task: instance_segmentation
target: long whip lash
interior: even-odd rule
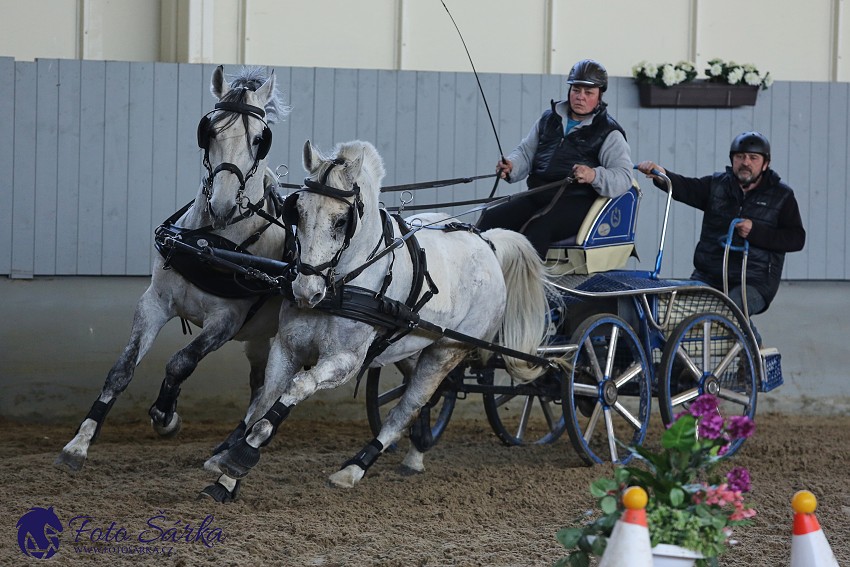
[[[483,101],[490,121],[493,132],[495,136],[501,159],[504,160],[504,154],[489,106],[472,59],[464,39],[456,23],[444,1],[445,0],[440,0],[443,6],[450,18],[459,36],[473,71]]]

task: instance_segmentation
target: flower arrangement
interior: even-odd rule
[[[694,63],[686,61],[680,61],[676,63],[651,63],[643,61],[632,67],[632,76],[639,83],[668,87],[694,81],[698,74]],[[764,90],[772,85],[773,79],[769,72],[762,75],[753,64],[738,64],[732,61],[727,62],[717,58],[709,60],[704,71],[708,82],[715,82],[733,85],[744,85],[757,86]]]
[[[632,67],[632,74],[637,82],[669,87],[678,84],[692,81],[696,77],[697,73],[694,63],[685,61],[681,61],[675,64],[669,63],[654,64],[643,61]]]
[[[762,75],[754,65],[750,64],[738,64],[732,61],[726,62],[719,58],[715,58],[707,62],[708,67],[704,71],[710,82],[718,82],[732,84],[743,84],[759,87],[764,90],[773,84],[773,79],[769,72]]]
[[[712,473],[733,441],[750,437],[754,431],[754,423],[747,416],[734,416],[726,420],[718,413],[717,398],[706,393],[693,401],[688,412],[679,415],[661,437],[662,449],[656,453],[641,447],[629,449],[645,467],[619,466],[615,468],[613,478],[599,478],[591,484],[590,490],[602,513],[597,519],[580,527],[564,528],[558,532],[557,539],[571,553],[557,562],[556,566],[587,567],[590,555],[602,556],[613,526],[622,514],[622,494],[629,486],[642,486],[648,494],[649,500],[646,508],[651,545],[672,544],[693,550],[703,555],[698,565],[716,565],[717,558],[729,545],[733,527],[749,525],[756,511],[745,504],[743,495],[750,490],[750,476],[746,468],[734,467],[723,476]]]

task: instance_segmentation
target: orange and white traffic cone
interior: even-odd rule
[[[817,506],[817,499],[810,491],[801,490],[794,495],[791,502],[794,510],[793,532],[790,567],[838,567],[838,563],[831,549],[814,513]]]
[[[598,567],[652,567],[653,559],[645,508],[648,501],[647,491],[640,487],[629,487],[623,494],[623,503],[626,509],[621,517],[616,523],[608,540],[607,546]]]

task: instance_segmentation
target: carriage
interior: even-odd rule
[[[666,426],[692,401],[706,392],[719,398],[721,414],[754,417],[758,392],[767,392],[783,384],[779,349],[759,347],[747,316],[722,291],[693,280],[659,279],[672,192],[669,179],[660,174],[667,184],[667,200],[654,271],[622,270],[633,250],[640,191],[637,184],[617,199],[599,197],[575,237],[553,244],[546,257],[561,304],[553,310],[550,341],[538,350],[540,357],[569,356],[567,368],[552,365],[547,373],[531,382],[520,383],[508,376],[498,355],[484,362],[472,355],[450,373],[410,430],[411,441],[426,449],[442,436],[458,399],[481,393],[487,420],[498,438],[506,445],[553,443],[566,431],[576,451],[587,464],[627,462],[632,456],[625,447],[639,445],[644,440],[650,419],[651,398],[657,399],[662,421]],[[379,368],[371,368],[366,379],[366,412],[373,432],[379,431],[385,409],[404,392],[406,378],[394,379]],[[747,243],[733,246],[732,231],[737,220],[732,223],[726,239],[726,261],[730,253],[743,252],[745,281]],[[739,448],[742,439],[730,445],[729,456]]]
[[[221,476],[201,493],[221,502],[236,498],[240,484],[294,406],[316,392],[365,375],[367,417],[376,437],[329,478],[336,486],[353,487],[382,453],[407,433],[411,441],[403,466],[423,472],[423,457],[445,431],[458,397],[481,393],[489,423],[506,445],[553,442],[566,431],[580,456],[588,463],[625,463],[646,436],[655,397],[665,424],[704,392],[718,397],[721,414],[754,417],[758,391],[767,391],[782,383],[778,350],[760,349],[748,319],[723,292],[692,281],[659,279],[671,194],[669,189],[655,269],[650,272],[623,270],[633,250],[640,190],[637,184],[617,199],[600,198],[575,237],[552,246],[547,270],[526,238],[514,232],[494,229],[483,233],[444,214],[427,213],[405,218],[380,206],[384,162],[373,145],[359,140],[340,144],[326,157],[308,141],[303,148],[307,179],[282,200],[265,161],[272,138],[268,125],[281,110],[273,78],[245,77],[228,84],[220,67],[212,74],[211,91],[220,100],[197,128],[207,174],[195,198],[154,232],[158,256],[151,285],[138,303],[130,340],[80,427],[53,464],[71,473],[80,470],[111,406],[133,378],[133,370],[167,320],[179,316],[193,321],[203,331],[169,361],[160,393],[149,412],[156,432],[171,436],[181,427],[176,408],[180,387],[202,357],[231,339],[246,340],[251,370],[251,402],[245,417],[204,465]],[[404,376],[398,383],[380,368],[394,363]],[[726,253],[748,251],[732,245],[731,228]]]

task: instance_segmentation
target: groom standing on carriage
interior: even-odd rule
[[[614,198],[626,193],[632,185],[632,162],[624,130],[608,113],[602,97],[608,86],[608,75],[604,66],[592,59],[578,61],[572,68],[566,81],[569,86],[567,101],[551,102],[551,106],[532,127],[525,139],[507,157],[500,160],[495,171],[510,183],[528,178],[528,189],[552,186],[538,192],[521,195],[501,205],[485,210],[477,224],[478,229],[504,228],[521,232],[530,240],[540,256],[544,258],[551,243],[574,236],[598,195]]]

